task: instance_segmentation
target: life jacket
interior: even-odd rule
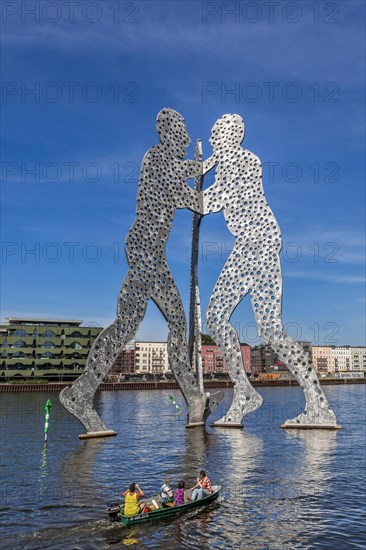
[[[159,493],[162,499],[168,499],[172,498],[174,494],[174,492],[165,482],[161,487]]]

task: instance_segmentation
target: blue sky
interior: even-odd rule
[[[205,158],[211,153],[208,141],[212,125],[223,113],[240,113],[247,124],[244,145],[260,157],[264,166],[264,189],[283,233],[283,322],[292,336],[322,344],[365,345],[364,206],[365,202],[364,141],[364,3],[359,1],[270,3],[266,2],[107,2],[79,2],[72,13],[61,1],[57,11],[53,3],[41,2],[39,16],[27,12],[35,3],[3,2],[2,61],[2,252],[1,317],[16,315],[83,319],[85,323],[109,324],[114,318],[119,287],[127,269],[123,251],[124,239],[134,218],[138,172],[144,152],[156,142],[155,119],[160,108],[171,107],[184,114],[193,143],[201,137]],[[200,275],[203,312],[233,242],[221,213],[203,219],[201,234]],[[191,214],[178,210],[168,244],[168,259],[186,307],[188,303]],[[232,316],[242,341],[258,343],[249,299],[245,299]],[[138,334],[139,339],[164,340],[167,333],[166,322],[152,303]],[[224,12],[234,6],[235,14]]]

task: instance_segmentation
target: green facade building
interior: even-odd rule
[[[1,364],[0,373],[1,381],[6,381],[23,378],[44,379],[51,381],[73,380],[84,371],[88,354],[94,340],[103,328],[94,326],[81,326],[82,321],[77,320],[39,319],[11,317],[6,319],[5,323],[0,326],[0,346]]]

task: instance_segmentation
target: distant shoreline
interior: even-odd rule
[[[142,382],[101,383],[97,391],[117,391],[140,390],[169,389],[179,389],[176,381]],[[12,384],[6,383],[0,384],[0,393],[24,393],[47,392],[59,392],[65,387],[70,386],[73,382],[68,382],[56,383],[52,382],[45,384]],[[262,381],[251,381],[252,385],[258,387],[278,386],[283,387],[299,386],[296,380],[272,380]],[[362,384],[366,384],[366,378],[361,379],[320,379],[321,385],[337,385]],[[228,380],[208,380],[204,382],[205,388],[229,388],[233,387],[233,383]]]

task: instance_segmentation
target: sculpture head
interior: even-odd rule
[[[226,151],[238,147],[239,147],[244,138],[245,130],[244,122],[241,116],[237,114],[226,114],[216,121],[216,122],[212,128],[209,141],[215,153],[219,149]]]
[[[186,156],[186,150],[191,142],[184,119],[176,110],[165,108],[158,113],[156,127],[160,140],[161,144],[170,151],[174,157],[183,158]]]

